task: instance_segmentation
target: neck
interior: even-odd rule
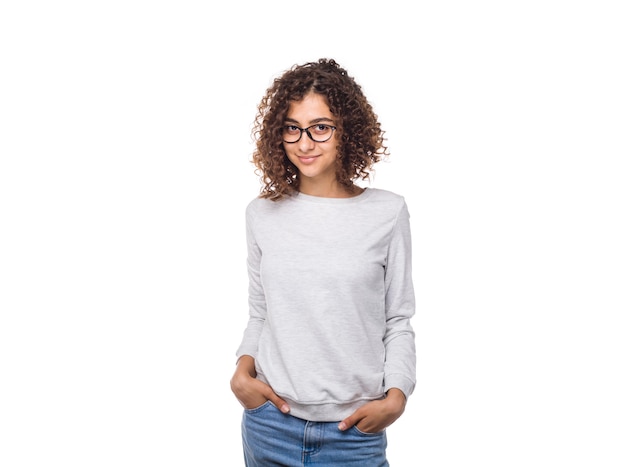
[[[324,184],[314,183],[316,184],[304,183],[304,180],[301,180],[300,188],[300,192],[306,195],[329,198],[348,198],[357,196],[363,192],[363,188],[357,186],[351,191],[345,187],[334,181],[332,183]]]

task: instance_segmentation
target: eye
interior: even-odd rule
[[[294,125],[286,125],[284,128],[284,132],[288,134],[298,134],[300,131],[299,127],[298,127]]]
[[[316,125],[312,128],[315,134],[324,134],[331,130],[331,128],[329,125],[323,124],[319,124],[317,125]]]

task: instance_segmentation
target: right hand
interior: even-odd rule
[[[231,389],[237,399],[245,409],[252,409],[260,406],[269,400],[282,412],[287,414],[290,410],[288,404],[275,393],[270,386],[257,379],[254,360],[251,356],[243,355],[239,360],[234,374],[230,381]]]

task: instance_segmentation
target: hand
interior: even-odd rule
[[[275,393],[270,386],[257,379],[254,363],[254,359],[250,356],[244,355],[239,360],[237,364],[237,368],[230,382],[231,389],[235,396],[243,407],[247,409],[257,408],[269,400],[284,413],[288,413],[290,409],[286,402]]]
[[[361,431],[365,433],[376,433],[382,431],[398,419],[404,411],[406,404],[406,398],[403,392],[396,388],[390,388],[385,399],[372,401],[367,403],[359,408],[351,415],[343,420],[339,424],[339,429],[344,431],[355,425]]]

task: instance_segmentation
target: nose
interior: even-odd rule
[[[315,143],[311,138],[306,131],[303,131],[300,139],[297,143],[301,151],[307,151],[313,149],[315,145]]]

